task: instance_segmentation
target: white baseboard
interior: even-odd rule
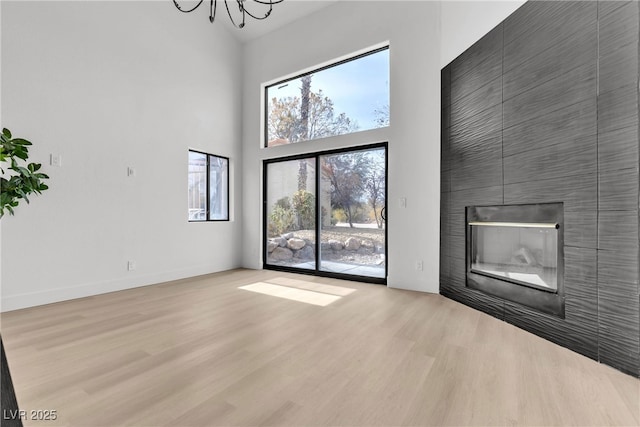
[[[5,312],[48,304],[129,289],[151,285],[208,274],[239,267],[233,266],[220,270],[213,271],[210,266],[199,266],[176,270],[124,278],[115,280],[109,280],[84,284],[70,287],[64,287],[14,295],[1,295],[0,312]]]
[[[423,283],[410,281],[408,282],[400,282],[392,281],[389,277],[387,281],[387,287],[395,289],[406,290],[427,293],[439,294],[439,284],[424,285]]]

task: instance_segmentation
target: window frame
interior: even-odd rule
[[[290,81],[298,79],[302,77],[339,66],[362,58],[374,54],[384,51],[390,51],[390,43],[386,42],[369,48],[358,53],[355,53],[338,60],[330,62],[326,65],[309,68],[305,71],[300,72],[266,83],[262,85],[263,110],[262,119],[262,140],[261,149],[267,149],[276,147],[278,146],[268,147],[269,137],[268,127],[269,113],[269,98],[266,93],[270,87],[281,85]],[[374,129],[361,130],[344,135],[348,135],[359,132],[370,131]],[[310,139],[312,140],[299,141],[302,142],[316,141],[319,139]],[[290,143],[284,145],[292,145],[297,143]],[[389,98],[391,92],[389,87]],[[391,109],[390,102],[389,103],[389,109]],[[334,137],[343,135],[333,135]],[[388,63],[390,68],[391,61]]]
[[[206,160],[205,170],[206,172],[206,194],[205,201],[206,205],[205,210],[205,219],[188,219],[189,223],[225,222],[230,222],[230,158],[225,156],[210,153],[194,149],[188,149],[188,154],[193,153],[204,155]],[[210,166],[212,157],[226,160],[226,218],[220,219],[210,219],[211,207],[211,173]],[[189,174],[189,159],[188,161],[187,173]]]
[[[268,239],[268,186],[269,182],[268,167],[271,164],[303,159],[316,158],[316,170],[319,170],[320,160],[322,156],[377,149],[385,149],[385,212],[385,254],[389,254],[388,222],[387,222],[389,202],[389,142],[385,141],[356,145],[339,148],[309,152],[280,157],[262,159],[262,200],[263,208],[261,222],[262,220],[262,269],[309,275],[319,277],[326,277],[345,280],[349,280],[375,284],[386,285],[389,271],[388,258],[385,264],[385,273],[383,277],[364,276],[333,272],[321,269],[320,247],[321,225],[317,218],[319,218],[318,212],[321,212],[321,198],[317,195],[315,206],[316,218],[315,235],[316,243],[315,248],[314,269],[309,269],[273,264],[268,264],[268,252],[266,243]],[[320,180],[316,174],[315,195],[320,194]]]

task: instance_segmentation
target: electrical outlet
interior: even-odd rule
[[[421,260],[417,261],[415,266],[417,271],[422,271],[423,269],[423,261]]]
[[[136,265],[135,261],[128,261],[127,267],[128,271],[134,271],[136,269]]]

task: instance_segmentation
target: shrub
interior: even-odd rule
[[[343,223],[347,221],[347,216],[343,208],[337,208],[332,211],[332,218],[331,222],[333,226],[339,222],[343,222]]]
[[[293,194],[293,207],[297,217],[298,225],[300,229],[315,229],[315,195],[305,190],[300,190]]]
[[[295,223],[295,216],[293,210],[290,208],[287,209],[276,203],[269,216],[268,230],[269,236],[278,236],[294,229]]]
[[[279,199],[275,202],[275,206],[281,207],[282,208],[286,210],[288,210],[292,209],[291,202],[289,197],[286,196],[280,199]]]

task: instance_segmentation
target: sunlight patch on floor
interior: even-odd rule
[[[356,289],[339,286],[335,286],[303,280],[281,277],[277,277],[266,281],[270,283],[305,290],[313,291],[331,295],[342,296],[346,296],[356,291]]]
[[[296,301],[319,306],[326,306],[342,298],[339,296],[333,295],[302,289],[263,282],[257,282],[249,285],[239,287],[239,289]]]

